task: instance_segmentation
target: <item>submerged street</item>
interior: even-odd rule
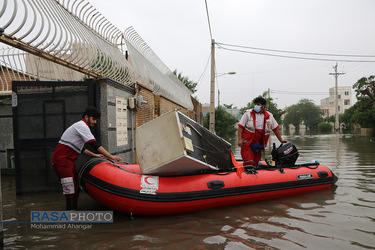
[[[61,211],[65,205],[60,193],[44,193],[15,196],[15,185],[13,177],[2,177],[3,207],[4,228],[4,237],[5,247],[9,249],[27,248],[36,249],[54,247],[74,249],[120,249],[159,248],[163,249],[174,248],[185,249],[189,248],[250,249],[256,248],[277,249],[292,249],[301,248],[316,249],[320,248],[341,249],[364,249],[373,247],[375,195],[375,169],[374,138],[347,134],[307,135],[290,135],[284,137],[296,145],[300,153],[297,163],[303,163],[317,161],[331,168],[338,177],[337,189],[329,190],[267,201],[208,210],[187,214],[171,216],[139,216],[114,212],[114,224],[89,224],[79,227],[70,226],[50,228],[41,228],[29,223],[16,223],[30,221],[30,211],[52,210]],[[79,210],[107,210],[85,193],[80,193]],[[234,147],[234,152],[238,155],[238,150]],[[276,142],[276,138],[272,136],[272,141]]]

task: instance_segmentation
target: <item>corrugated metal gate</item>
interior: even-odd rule
[[[14,132],[14,144],[16,172],[16,187],[17,194],[25,192],[52,190],[60,189],[59,181],[51,165],[51,159],[53,151],[57,144],[60,137],[67,127],[73,123],[81,119],[81,116],[87,106],[97,106],[95,93],[97,93],[95,83],[91,81],[73,82],[13,82],[12,87],[12,101]],[[93,133],[98,138],[99,127]]]

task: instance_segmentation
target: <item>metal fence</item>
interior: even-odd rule
[[[130,64],[126,59],[120,49],[124,43],[123,33],[113,25],[90,4],[86,1],[64,1],[40,0],[36,1],[16,0],[3,0],[4,4],[0,12],[0,22],[4,31],[2,42],[37,56],[70,68],[92,77],[107,77],[125,84],[129,84],[134,81],[130,72],[132,68]],[[31,59],[22,61],[15,59],[6,66],[21,71],[38,79],[37,71],[33,70],[30,64]]]
[[[157,95],[161,95],[188,109],[194,109],[190,97],[191,93],[153,52],[134,30],[130,28],[124,33],[112,24],[86,0],[2,0],[4,4],[0,10],[0,42],[17,49],[3,48],[0,52],[0,85],[0,91],[10,91],[9,80],[27,80],[23,77],[39,80],[82,80],[86,77],[108,78],[129,86],[138,83],[148,86]],[[130,51],[131,63],[127,59],[126,50]],[[20,74],[22,78],[17,79]]]

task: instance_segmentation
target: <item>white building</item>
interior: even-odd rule
[[[353,103],[352,102],[352,87],[350,86],[339,86],[338,89],[338,113],[342,115],[345,111],[345,110],[351,107]],[[333,87],[329,89],[329,97],[325,98],[326,99],[321,99],[321,103],[320,107],[324,113],[324,117],[328,117],[334,115],[335,115],[335,87]]]

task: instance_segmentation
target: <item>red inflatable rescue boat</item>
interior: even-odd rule
[[[249,167],[243,168],[241,162],[235,163],[236,168],[226,171],[212,171],[204,173],[184,176],[164,176],[142,175],[139,165],[130,165],[113,163],[103,159],[96,158],[89,161],[80,169],[79,175],[80,185],[90,196],[103,205],[116,211],[145,215],[161,215],[186,213],[200,210],[277,198],[331,188],[338,179],[329,168],[318,163],[311,163],[288,166],[279,166],[273,167],[265,163],[257,168]]]

